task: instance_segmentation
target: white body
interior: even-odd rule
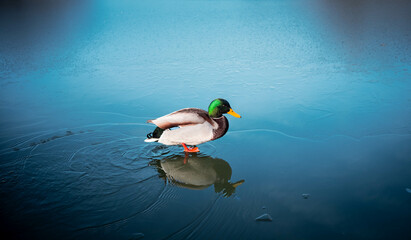
[[[212,140],[213,136],[213,126],[207,122],[200,124],[190,125],[181,127],[177,129],[171,130],[169,129],[165,130],[157,142],[167,145],[178,145],[184,143],[190,145],[196,145]]]

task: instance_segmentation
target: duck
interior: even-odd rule
[[[155,119],[148,120],[147,122],[154,124],[157,126],[154,131],[148,134],[144,142],[157,142],[166,145],[182,145],[184,149],[184,152],[199,152],[197,145],[220,138],[227,133],[229,126],[228,119],[222,114],[228,114],[240,119],[242,117],[233,110],[227,100],[221,98],[217,98],[211,102],[208,108],[208,112],[202,109],[196,108],[185,108]],[[191,146],[193,147],[187,147],[187,145]]]

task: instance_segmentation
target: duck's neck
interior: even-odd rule
[[[225,135],[228,130],[229,126],[229,124],[227,119],[225,116],[221,115],[220,117],[216,118],[212,118],[215,123],[217,123],[217,127],[215,129],[214,127],[213,136],[213,140],[221,137]]]

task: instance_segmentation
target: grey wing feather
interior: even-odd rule
[[[182,127],[187,125],[200,124],[206,122],[204,121],[211,122],[211,120],[207,112],[201,109],[195,108],[186,108],[174,112],[164,116],[157,118],[158,119],[149,120],[146,122],[152,123],[163,129],[168,129],[174,127]]]

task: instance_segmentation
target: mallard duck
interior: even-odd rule
[[[185,152],[200,152],[196,145],[217,139],[225,135],[229,127],[228,119],[222,115],[226,113],[238,118],[242,117],[233,111],[227,100],[219,98],[212,101],[209,106],[208,111],[196,108],[187,108],[179,110],[153,120],[149,120],[146,122],[155,124],[158,127],[151,133],[147,134],[147,138],[144,142],[158,142],[167,145],[182,145]],[[192,145],[193,147],[187,147],[187,145]]]

